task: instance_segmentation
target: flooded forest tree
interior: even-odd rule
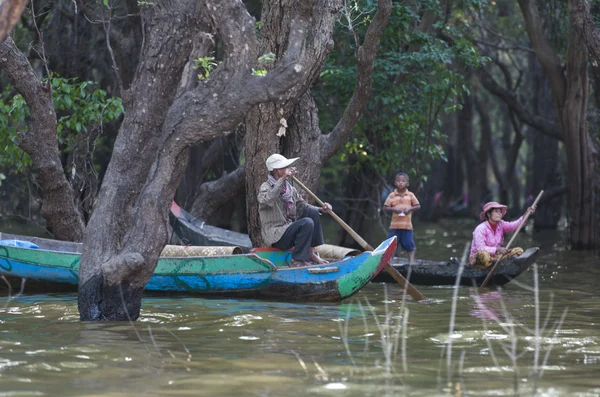
[[[287,91],[305,74],[306,52],[306,37],[313,10],[313,3],[296,2],[285,54],[266,76],[253,75],[252,70],[258,57],[254,22],[241,2],[233,1],[201,4],[194,1],[174,1],[140,8],[145,39],[136,73],[131,86],[123,95],[126,112],[100,192],[98,203],[86,230],[79,280],[79,309],[82,320],[124,320],[138,317],[144,286],[157,264],[158,257],[168,238],[168,210],[187,163],[187,148],[200,141],[212,139],[234,129],[252,106],[261,102],[284,101]],[[195,36],[211,32],[222,44],[224,58],[205,83],[191,90],[178,92],[182,72],[189,56]]]

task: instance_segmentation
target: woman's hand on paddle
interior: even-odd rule
[[[497,253],[499,253],[503,255],[507,253],[509,251],[506,249],[507,248],[501,247],[497,249]]]
[[[330,203],[325,202],[321,208],[320,207],[319,212],[324,213],[330,213],[332,211],[332,207]]]
[[[527,209],[527,211],[530,215],[534,213],[535,213],[537,206],[535,205],[533,205]]]

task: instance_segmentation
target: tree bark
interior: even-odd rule
[[[139,316],[143,289],[156,266],[160,252],[168,240],[168,213],[174,193],[186,166],[188,148],[199,142],[212,139],[232,130],[254,104],[269,101],[284,101],[287,93],[304,75],[305,38],[313,4],[302,2],[297,4],[296,15],[291,24],[287,49],[275,68],[265,77],[251,75],[251,69],[257,56],[254,22],[241,2],[232,0],[202,5],[193,0],[163,1],[142,11],[146,40],[131,91],[129,109],[122,125],[100,194],[98,205],[86,230],[79,279],[79,311],[82,320],[133,320]],[[192,37],[198,32],[200,19],[208,20],[223,44],[224,60],[203,85],[174,98],[185,62],[191,50]]]
[[[570,191],[570,207],[571,213],[570,238],[573,248],[580,249],[586,249],[600,247],[600,229],[597,202],[600,192],[600,181],[597,175],[598,166],[596,149],[588,132],[587,119],[587,103],[589,95],[589,87],[587,67],[587,57],[582,36],[574,30],[569,33],[569,42],[567,54],[567,89],[561,112],[562,125],[569,137],[564,143],[567,153],[568,170]]]
[[[29,1],[25,0],[0,0],[0,44],[10,34],[15,26],[18,22],[20,17]]]
[[[192,214],[197,217],[204,220],[208,220],[214,212],[235,197],[243,193],[245,185],[245,167],[242,166],[214,181],[206,182],[201,185],[199,193],[196,197],[196,202],[202,205],[192,207]]]
[[[597,28],[595,23],[591,15],[588,4],[585,0],[568,0],[568,4],[570,21],[573,26],[583,39],[587,48],[597,62],[600,62],[600,32]]]
[[[30,118],[28,124],[28,131],[19,133],[18,146],[30,156],[34,167],[39,173],[39,178],[44,197],[41,212],[47,222],[47,226],[57,239],[71,241],[82,241],[85,227],[82,215],[74,203],[74,192],[64,173],[59,154],[57,132],[57,119],[53,104],[51,87],[47,84],[43,84],[33,70],[28,60],[19,50],[10,37],[0,44],[0,67],[6,71],[15,88],[24,98],[30,109]]]
[[[558,140],[540,132],[532,127],[527,137],[529,144],[528,186],[527,193],[533,197],[541,190],[545,191],[544,196],[553,189],[564,184],[562,168],[558,148]],[[536,114],[545,114],[551,122],[557,118],[550,88],[548,81],[536,57],[533,53],[530,57],[530,72],[532,76],[533,92],[533,107]],[[533,216],[536,229],[556,229],[561,215],[561,209],[565,203],[563,199],[556,199],[539,206]]]

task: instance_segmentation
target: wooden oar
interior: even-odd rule
[[[518,228],[509,241],[505,248],[508,250],[512,244],[518,234],[523,227],[526,223],[531,212],[527,211],[522,222]],[[500,262],[505,256],[501,256],[495,263],[484,280],[480,286],[481,289],[486,286],[491,278],[495,269]],[[542,196],[544,191],[542,189],[532,205],[532,207],[537,205],[538,202]]]
[[[408,294],[414,299],[418,301],[426,299],[424,295],[402,276],[394,267],[387,263],[385,269],[399,285],[406,289]],[[338,216],[333,211],[329,211],[329,213],[356,241],[364,250],[373,251],[373,248],[348,225]],[[322,207],[325,203],[321,200],[294,176],[290,176],[294,181]]]

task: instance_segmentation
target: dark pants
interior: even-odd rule
[[[411,252],[416,250],[416,246],[414,241],[414,237],[413,230],[401,229],[388,229],[388,238],[396,236],[398,240],[398,251],[401,247],[405,252]]]
[[[320,216],[317,208],[311,206],[304,209],[301,218],[291,224],[286,230],[283,236],[271,246],[285,250],[294,247],[292,254],[292,259],[297,260],[310,261],[310,251],[311,247],[315,247],[323,244],[324,240],[320,220]]]

